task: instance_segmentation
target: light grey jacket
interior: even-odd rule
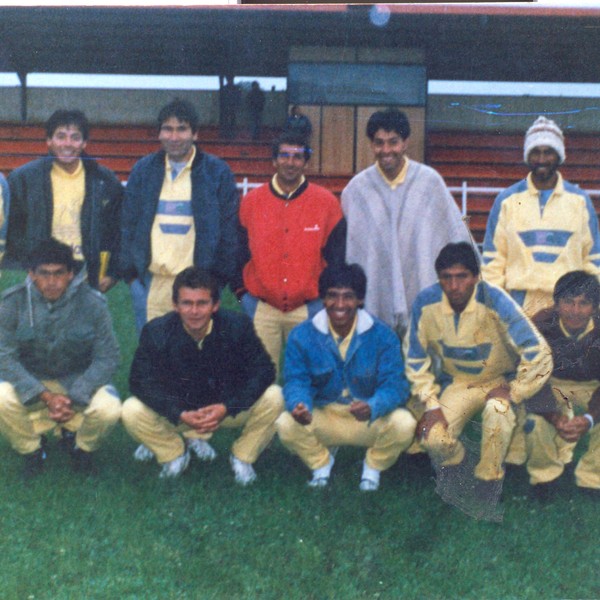
[[[0,302],[0,379],[12,383],[23,405],[35,401],[37,396],[46,389],[41,380],[58,380],[66,390],[68,395],[76,404],[87,405],[95,392],[101,387],[110,383],[119,363],[119,350],[105,298],[102,294],[90,288],[80,273],[71,283],[62,297],[53,303],[46,301],[28,276],[24,283],[6,290]]]

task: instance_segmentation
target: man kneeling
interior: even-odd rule
[[[124,425],[133,438],[142,443],[133,456],[143,462],[155,457],[162,466],[160,478],[178,477],[188,466],[191,451],[201,460],[213,460],[217,454],[206,440],[220,427],[243,428],[241,435],[233,445],[230,460],[237,482],[242,485],[251,484],[256,478],[253,464],[275,434],[274,422],[283,410],[283,400],[280,387],[273,385],[275,377],[274,365],[254,331],[251,320],[246,315],[219,309],[219,288],[216,279],[206,271],[190,266],[175,277],[172,294],[174,311],[153,320],[144,326],[130,372],[130,389],[134,395],[124,403],[122,417]]]
[[[276,424],[281,441],[291,451],[297,454],[313,472],[310,487],[323,487],[328,484],[334,461],[334,448],[340,445],[367,446],[360,486],[361,491],[373,491],[379,488],[380,472],[390,467],[411,443],[416,423],[412,415],[402,407],[409,396],[409,387],[405,376],[399,341],[391,329],[361,308],[366,294],[366,276],[358,264],[326,267],[319,280],[319,294],[326,308],[293,329],[289,337],[285,354],[285,379],[284,394],[287,411],[280,416]]]
[[[118,366],[119,351],[105,297],[89,287],[81,274],[74,276],[75,263],[70,247],[51,238],[35,247],[29,257],[29,274],[27,280],[5,292],[0,303],[0,380],[0,432],[17,452],[25,456],[25,475],[33,475],[42,470],[46,456],[45,434],[53,430],[62,437],[61,443],[70,454],[75,470],[88,471],[92,469],[91,454],[118,421],[121,410],[120,398],[110,381]]]

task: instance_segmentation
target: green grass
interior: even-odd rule
[[[58,449],[52,444],[47,471],[28,485],[21,480],[21,458],[0,440],[1,481],[0,494],[0,599],[262,599],[533,598],[600,598],[598,542],[600,521],[595,514],[597,502],[578,495],[569,480],[563,483],[563,496],[545,508],[527,500],[528,485],[524,472],[511,473],[505,485],[503,523],[477,522],[439,500],[430,471],[421,471],[403,459],[383,476],[380,492],[366,496],[357,490],[363,451],[344,447],[339,452],[330,489],[319,491],[306,488],[307,470],[275,441],[257,463],[258,482],[248,490],[236,487],[226,459],[236,432],[220,431],[212,441],[220,456],[209,466],[194,462],[179,481],[160,482],[156,464],[136,464],[130,457],[136,445],[119,426],[96,456],[99,474],[87,478],[74,475]],[[108,294],[124,358],[116,383],[126,398],[128,366],[136,343],[127,289],[122,283]],[[22,274],[5,272],[0,283],[4,287],[22,278]],[[230,296],[223,304],[234,305]]]

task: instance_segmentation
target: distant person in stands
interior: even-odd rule
[[[248,315],[253,319],[256,330],[274,363],[278,367],[283,344],[292,328],[322,308],[318,290],[318,279],[326,264],[343,262],[345,239],[345,223],[338,200],[331,192],[307,180],[304,171],[310,158],[311,150],[304,137],[297,133],[289,132],[281,135],[273,144],[272,150],[275,173],[270,182],[249,192],[242,201],[240,211],[241,235],[237,280],[234,289]]]
[[[262,120],[265,103],[265,95],[257,81],[252,81],[251,88],[246,97],[246,105],[248,112],[250,123],[250,130],[252,139],[255,140],[259,139],[261,130]]]
[[[83,112],[76,110],[56,110],[46,122],[46,140],[49,151],[48,156],[34,160],[14,170],[9,176],[11,207],[8,218],[7,243],[7,258],[23,266],[29,254],[38,243],[52,237],[67,244],[73,251],[77,272],[85,267],[89,284],[105,293],[117,282],[120,229],[120,213],[123,187],[113,172],[99,164],[84,152],[89,138],[89,123]]]
[[[552,307],[554,286],[560,277],[571,270],[583,270],[597,277],[600,275],[600,236],[597,217],[589,196],[577,186],[564,180],[557,168],[565,161],[565,149],[563,133],[556,123],[541,115],[526,132],[524,144],[524,161],[530,169],[528,176],[500,193],[496,199],[488,218],[483,247],[483,261],[482,274],[485,280],[505,289],[530,317],[542,309]],[[521,425],[525,415],[521,412],[519,416],[521,423],[513,439],[508,459],[511,464],[522,464],[525,460],[525,440]]]
[[[421,290],[437,281],[437,276],[433,265],[440,250],[449,242],[470,241],[471,237],[456,205],[441,176],[431,168],[408,158],[406,154],[409,145],[410,127],[406,114],[396,109],[374,112],[369,119],[366,130],[376,162],[352,178],[342,193],[342,206],[348,225],[346,261],[359,263],[365,270],[369,283],[365,304],[366,309],[389,325],[402,337],[407,329],[410,312],[415,298]]]
[[[309,143],[312,135],[312,125],[308,117],[301,113],[300,107],[297,105],[293,105],[290,110],[290,113],[286,120],[284,127],[284,131],[297,133],[302,135]]]
[[[231,170],[224,161],[197,148],[198,116],[192,104],[178,98],[161,108],[158,117],[158,137],[163,149],[141,159],[134,167],[128,181],[122,215],[122,242],[120,266],[124,278],[130,287],[138,333],[146,321],[172,311],[171,290],[176,274],[185,268],[193,265],[208,269],[216,276],[221,286],[225,286],[235,274],[237,253],[239,196]]]
[[[542,309],[553,305],[553,291],[557,280],[568,271],[581,269],[595,276],[600,275],[600,237],[597,217],[589,196],[577,186],[564,180],[557,168],[566,160],[563,133],[554,121],[540,115],[527,131],[524,144],[524,160],[530,170],[528,176],[499,194],[489,215],[483,247],[483,275],[486,280],[503,288],[522,306],[526,314],[531,316]]]
[[[1,262],[5,252],[6,239],[6,235],[8,223],[8,216],[10,204],[10,194],[7,181],[3,174],[0,173],[0,262]]]
[[[221,87],[219,95],[220,117],[220,133],[221,137],[228,139],[235,137],[236,133],[236,117],[241,104],[241,92],[240,87],[234,84],[234,77],[231,75],[225,76],[226,84]]]

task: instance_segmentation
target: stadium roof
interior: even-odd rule
[[[383,48],[421,48],[424,53],[429,79],[525,81],[600,82],[600,9],[498,6],[422,5],[386,5],[383,10],[389,11],[387,24],[376,26],[370,18],[371,5],[284,5],[201,7],[94,8],[0,7],[0,71],[16,71],[21,77],[29,72],[150,74],[286,76],[290,46],[335,46]]]

